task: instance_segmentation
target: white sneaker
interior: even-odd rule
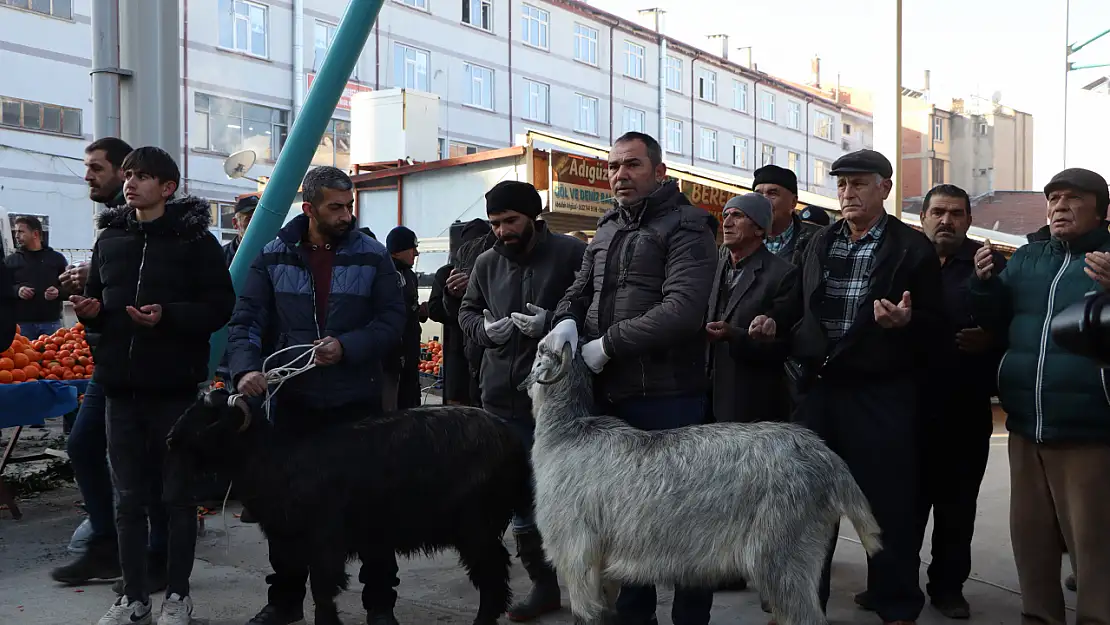
[[[162,602],[157,625],[190,625],[193,609],[193,604],[191,598],[187,596],[183,597],[175,593],[166,597]]]
[[[152,612],[150,602],[130,601],[124,596],[120,596],[106,614],[98,621],[98,625],[152,625]]]

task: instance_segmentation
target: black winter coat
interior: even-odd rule
[[[13,283],[12,289],[16,296],[15,310],[16,318],[19,322],[52,322],[61,320],[63,303],[67,294],[61,285],[59,277],[67,268],[68,260],[60,253],[48,247],[35,251],[20,249],[5,258],[5,263],[11,272]],[[18,290],[24,286],[32,288],[35,295],[29,300],[24,300],[18,297]],[[53,300],[46,300],[45,292],[50,286],[59,290],[59,296]]]
[[[383,361],[383,370],[387,373],[399,376],[397,408],[404,409],[421,405],[419,367],[421,352],[421,315],[418,288],[418,278],[411,266],[396,259],[392,259],[401,281],[401,290],[406,312],[405,321],[400,341]]]
[[[103,229],[94,246],[84,295],[101,301],[101,310],[95,318],[80,318],[90,330],[100,331],[94,377],[109,397],[129,393],[195,393],[199,384],[208,378],[210,335],[229,321],[235,302],[235,294],[220,244],[208,230],[211,221],[208,201],[190,196],[170,201],[163,216],[151,222],[138,222],[134,209],[125,206],[104,211],[98,217],[98,226]],[[139,307],[150,304],[162,305],[162,318],[153,328],[136,325],[125,309],[129,306]]]
[[[470,390],[471,377],[465,351],[466,338],[458,324],[457,309],[447,306],[446,301],[450,296],[446,291],[446,281],[454,266],[450,263],[438,269],[434,277],[428,302],[428,310],[429,318],[443,325],[442,343],[443,347],[442,359],[443,381],[443,400],[471,403]]]

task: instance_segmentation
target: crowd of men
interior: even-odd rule
[[[1110,554],[1101,539],[1110,511],[1097,481],[1110,472],[1110,393],[1099,365],[1058,348],[1048,330],[1052,315],[1092,291],[1110,288],[1107,181],[1085,169],[1062,170],[1045,188],[1047,225],[1009,259],[967,236],[974,210],[966,192],[949,184],[936,187],[923,199],[920,233],[884,210],[894,168],[879,152],[861,149],[833,163],[842,218],[834,223],[816,206],[799,211],[795,173],[771,164],[754,171],[754,192],[729,199],[720,221],[688,201],[668,175],[657,140],[635,131],[618,138],[609,152],[609,179],[616,206],[599,219],[594,237],[553,233],[542,219],[542,198],[528,182],[501,181],[486,194],[486,218],[465,223],[448,264],[436,272],[430,301],[420,305],[412,269],[419,251],[415,232],[398,226],[381,245],[371,232],[354,228],[352,179],[332,166],[312,169],[303,180],[303,209],[259,252],[237,297],[227,270],[241,239],[222,248],[211,234],[208,202],[177,193],[181,177],[171,156],[154,147],[133,149],[117,139],[102,139],[85,150],[91,199],[105,204],[90,264],[53,273],[33,222],[21,224],[26,285],[15,282],[27,322],[50,323],[64,294],[93,336],[98,367],[68,445],[94,530],[87,553],[53,574],[65,584],[122,575],[117,599],[99,625],[152,623],[151,593],[164,591],[158,624],[187,624],[193,609],[189,585],[197,529],[189,481],[196,469],[162,454],[165,433],[206,381],[210,333],[229,325],[225,375],[270,418],[277,434],[297,440],[334,425],[418,405],[419,324],[429,317],[444,324],[445,402],[479,405],[508,422],[529,446],[534,428],[529,397],[519,389],[541,341],[556,350],[569,343],[595,374],[595,408],[646,431],[725,421],[793,421],[815,430],[846,462],[868,498],[883,532],[884,550],[868,563],[868,582],[855,601],[888,624],[914,624],[928,600],[949,619],[970,617],[962,587],[969,577],[977,495],[987,462],[995,394],[1008,414],[1012,535],[1026,623],[1065,623],[1060,561],[1067,552],[1078,579],[1078,622],[1110,624]],[[531,509],[515,511],[511,529],[533,589],[508,612],[513,621],[529,621],[562,606],[556,571],[547,563]],[[299,547],[271,536],[268,602],[249,625],[285,625],[302,621],[307,567]],[[398,578],[394,553],[360,553],[363,603],[369,625],[392,625]],[[676,625],[708,625],[714,591],[746,587],[736,579],[720,588],[676,587],[671,618]],[[656,624],[656,588],[626,585],[615,602],[621,625]],[[316,368],[289,380],[271,398],[265,370],[290,364],[302,353],[295,346],[313,346]],[[933,556],[924,593],[918,584],[919,553],[931,512]],[[257,201],[240,200],[235,219],[242,235]],[[828,602],[833,535],[819,593]]]

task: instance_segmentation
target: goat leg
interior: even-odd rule
[[[510,573],[510,556],[502,541],[499,533],[490,533],[484,538],[459,543],[456,547],[459,554],[461,563],[466,570],[469,578],[479,592],[479,610],[473,625],[496,625],[500,616],[505,613],[511,600]]]
[[[342,625],[335,600],[341,591],[347,587],[349,578],[345,570],[346,556],[341,550],[318,545],[311,558],[309,569],[311,590],[315,606],[315,625]]]

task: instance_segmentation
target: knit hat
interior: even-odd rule
[[[761,184],[775,184],[784,188],[796,195],[798,194],[797,177],[795,173],[788,169],[774,165],[767,165],[754,170],[754,175],[753,188]]]
[[[772,220],[772,206],[769,200],[760,193],[750,193],[733,197],[726,202],[723,211],[735,208],[752,220],[760,229],[767,231],[770,227]]]
[[[491,230],[488,221],[479,218],[475,218],[464,225],[460,232],[459,236],[460,244],[468,241],[479,238],[488,234]]]
[[[532,219],[537,219],[542,209],[541,198],[533,185],[525,182],[507,180],[498,183],[485,194],[487,214],[491,215],[510,211],[516,211]]]
[[[397,226],[388,233],[386,243],[387,250],[391,254],[411,249],[417,248],[417,236],[412,230],[404,226]]]

